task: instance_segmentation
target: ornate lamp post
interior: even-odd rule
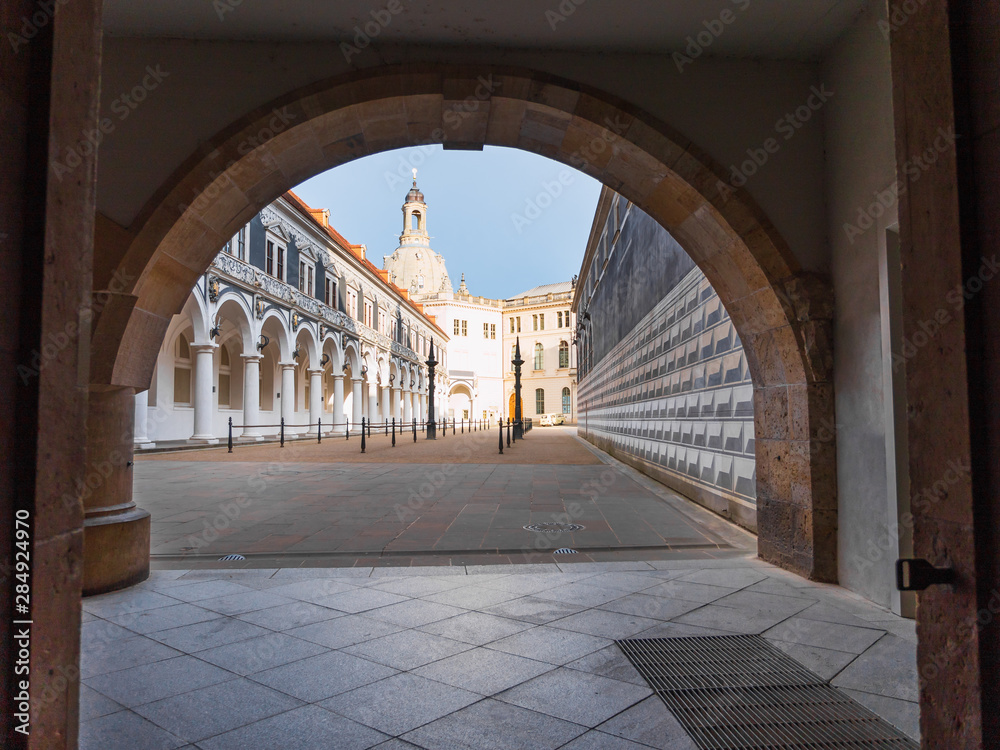
[[[434,356],[433,338],[431,338],[429,350],[429,357],[426,363],[428,370],[428,401],[427,424],[426,439],[436,439],[435,410],[434,396],[435,386],[435,367],[437,363]]]
[[[519,344],[519,337],[516,338],[515,356],[511,363],[514,365],[515,381],[514,390],[515,391],[514,432],[515,439],[523,438],[521,390],[521,365],[525,364],[521,356]]]

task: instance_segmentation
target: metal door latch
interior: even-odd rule
[[[896,564],[896,588],[900,591],[922,591],[933,585],[946,585],[953,584],[956,578],[954,568],[937,568],[925,559],[897,559]]]

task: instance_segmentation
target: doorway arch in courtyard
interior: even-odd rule
[[[305,179],[359,157],[403,147],[443,143],[445,148],[478,149],[485,145],[517,148],[542,155],[580,170],[625,196],[669,231],[704,272],[728,310],[747,354],[755,391],[758,549],[762,558],[815,580],[836,581],[837,513],[835,440],[823,426],[833,424],[831,292],[825,280],[802,270],[775,229],[749,195],[728,185],[726,172],[705,153],[665,124],[607,93],[528,70],[488,66],[425,65],[385,67],[326,80],[289,93],[235,121],[193,155],[167,181],[128,228],[97,216],[95,290],[125,285],[97,321],[92,340],[91,388],[148,389],[158,350],[171,319],[224,243],[263,207]],[[273,125],[277,111],[291,124],[279,132]]]

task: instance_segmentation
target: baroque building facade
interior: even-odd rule
[[[495,299],[471,293],[462,274],[458,289],[454,289],[443,256],[431,249],[427,226],[428,206],[418,186],[414,169],[413,184],[402,206],[403,228],[396,251],[382,259],[390,281],[402,287],[449,333],[446,405],[444,415],[451,419],[505,419],[514,415],[513,347],[523,324],[522,355],[527,362],[522,368],[522,416],[535,417],[548,413],[565,413],[568,422],[575,416],[576,370],[571,338],[576,323],[571,308],[572,282],[544,285],[507,299]]]
[[[439,405],[448,394],[448,335],[409,293],[389,282],[388,273],[367,260],[367,246],[351,244],[329,225],[329,210],[310,208],[290,190],[256,216],[229,241],[191,292],[181,312],[172,319],[160,351],[150,389],[136,396],[135,443],[142,448],[154,447],[157,441],[218,442],[226,436],[231,418],[236,439],[254,441],[277,434],[284,419],[286,436],[320,430],[335,434],[360,428],[361,420],[409,422],[426,419],[428,402],[427,360],[432,344],[438,364],[434,398]]]
[[[617,193],[605,187],[600,196],[573,301],[573,310],[579,312],[578,343],[580,363],[579,421],[581,437],[691,498],[749,528],[756,529],[756,475],[753,384],[744,350],[728,313],[705,276],[664,228]]]

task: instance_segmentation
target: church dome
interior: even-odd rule
[[[415,186],[408,191],[406,198],[406,202],[425,202],[423,193]]]

